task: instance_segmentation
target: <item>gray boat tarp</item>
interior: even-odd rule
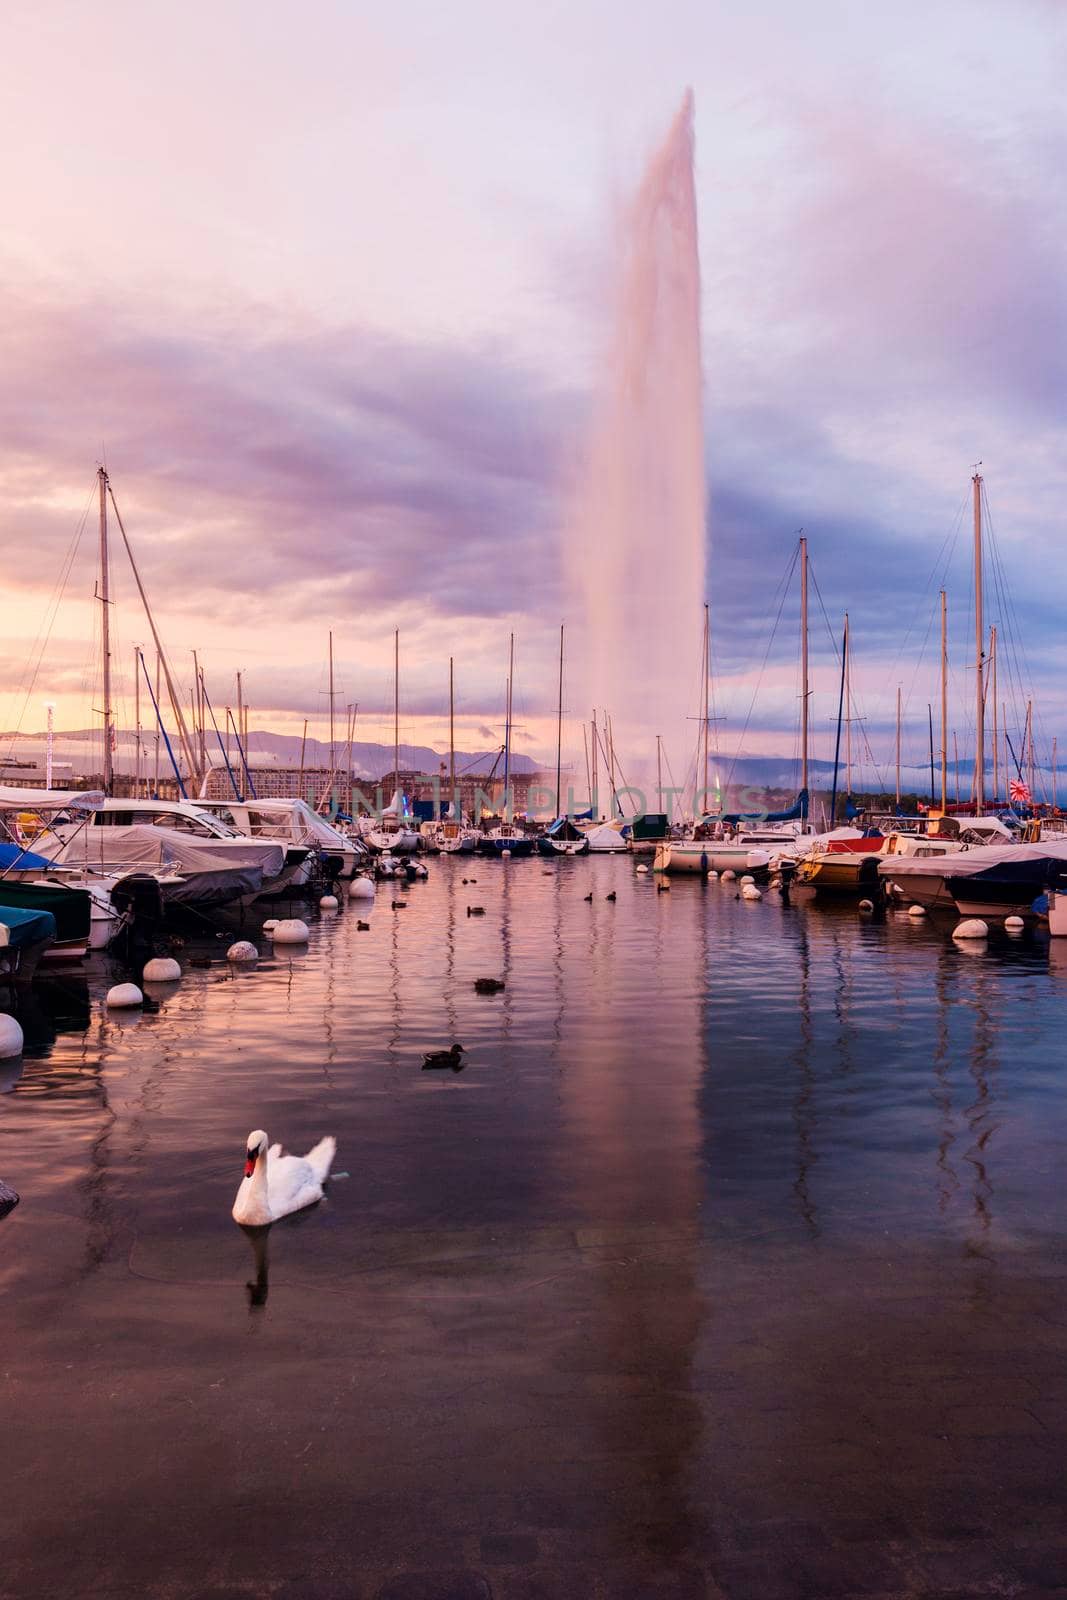
[[[122,875],[140,871],[181,875],[181,882],[164,885],[164,899],[177,903],[220,904],[260,892],[265,884],[281,875],[285,862],[285,846],[267,841],[193,838],[171,828],[146,825],[81,828],[58,846],[52,858],[63,865]]]
[[[891,879],[895,875],[911,877],[957,877],[970,875],[1008,863],[1038,862],[1043,859],[1067,860],[1067,839],[1061,841],[1057,839],[1030,845],[1018,844],[999,844],[924,856],[889,855],[879,862],[878,871],[880,876]]]

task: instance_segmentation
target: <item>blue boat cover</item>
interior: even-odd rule
[[[731,824],[752,823],[772,823],[804,819],[808,817],[809,799],[809,790],[801,789],[796,801],[792,807],[787,810],[770,813],[759,812],[726,814],[720,817],[713,814],[704,819],[707,821],[720,821]]]
[[[0,902],[0,922],[10,930],[8,948],[16,948],[32,944],[47,938],[54,939],[56,934],[55,916],[50,912],[5,906]]]
[[[15,866],[18,870],[30,870],[43,871],[52,869],[53,863],[41,856],[13,843],[0,842],[0,872]]]

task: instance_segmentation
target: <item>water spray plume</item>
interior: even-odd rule
[[[693,96],[689,91],[621,220],[613,332],[565,537],[570,591],[585,625],[576,646],[585,702],[612,709],[616,748],[631,782],[644,782],[655,768],[655,732],[680,755],[692,746],[694,725],[684,720],[693,710],[705,589],[705,480],[700,333],[700,281],[694,175]]]

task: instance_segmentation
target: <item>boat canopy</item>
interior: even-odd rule
[[[0,811],[97,811],[103,809],[106,797],[102,791],[60,791],[13,787],[0,785]]]
[[[575,826],[569,817],[559,817],[550,824],[545,830],[545,837],[559,841],[580,841],[586,839],[586,834]]]

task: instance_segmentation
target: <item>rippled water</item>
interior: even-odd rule
[[[430,879],[315,921],[307,952],[265,955],[253,971],[228,970],[222,940],[188,941],[183,980],[144,1015],[107,1014],[100,999],[118,971],[104,959],[37,985],[20,1012],[29,1043],[22,1066],[0,1065],[0,1170],[23,1200],[0,1228],[0,1336],[7,1408],[8,1593],[211,1594],[384,1593],[404,1579],[490,1585],[495,1595],[631,1593],[650,1575],[742,1594],[846,1593],[810,1576],[820,1550],[878,1552],[904,1584],[979,1503],[990,1540],[989,1440],[1002,1439],[997,1516],[1013,1526],[1058,1501],[1057,1434],[1038,1404],[1063,1364],[1062,1047],[1067,954],[1033,937],[961,951],[937,922],[862,921],[850,907],[737,901],[731,885],[676,879],[667,893],[625,857],[554,863],[432,861]],[[270,1231],[265,1292],[252,1292],[254,1248],[228,1218],[248,1130],[258,1125],[296,1151],[335,1133],[338,1174],[323,1205]],[[421,1071],[422,1053],[458,1039],[468,1049],[462,1073]],[[1005,1416],[957,1438],[957,1423],[994,1391]],[[475,993],[480,976],[503,978],[502,994]],[[815,1530],[790,1544],[784,1524]]]

